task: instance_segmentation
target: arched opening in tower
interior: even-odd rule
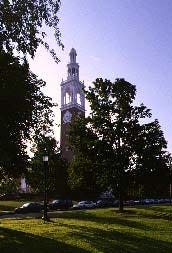
[[[72,75],[75,76],[75,68],[72,68]]]
[[[68,104],[71,103],[71,95],[67,92],[66,91],[64,98],[64,104]]]
[[[81,105],[81,97],[80,93],[77,93],[77,104]]]
[[[71,76],[71,69],[69,67],[68,71],[68,75]]]

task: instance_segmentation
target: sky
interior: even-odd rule
[[[80,66],[80,80],[84,82],[87,89],[97,77],[107,78],[114,82],[116,78],[125,78],[125,80],[135,85],[137,89],[136,104],[144,103],[152,111],[152,119],[158,118],[168,144],[168,150],[172,153],[172,119],[171,115],[172,109],[172,0],[71,0],[62,0],[62,3],[59,14],[60,21],[59,26],[61,33],[61,39],[64,46],[64,50],[58,47],[51,31],[46,29],[48,42],[55,50],[61,62],[56,64],[49,54],[41,46],[38,50],[34,60],[30,60],[30,69],[41,78],[46,81],[47,85],[45,91],[48,96],[52,97],[54,102],[58,103],[59,106],[55,109],[55,122],[60,123],[60,85],[62,78],[66,81],[67,75],[67,68],[66,66],[69,61],[69,52],[73,46],[77,52],[77,61]],[[60,130],[56,125],[55,130],[56,139],[59,140]],[[86,109],[88,114],[89,110],[88,104]]]

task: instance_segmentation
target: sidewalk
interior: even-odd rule
[[[0,219],[4,219],[5,218],[9,219],[10,217],[10,219],[13,218],[23,218],[27,217],[36,218],[42,218],[43,214],[44,213],[34,213],[18,214],[13,213],[15,212],[11,212],[5,213],[4,211],[5,214],[0,213]],[[48,217],[51,218],[57,218],[58,216],[58,214],[66,212],[69,212],[67,213],[71,212],[82,211],[80,210],[75,210],[59,211],[61,210],[58,211],[48,212]]]

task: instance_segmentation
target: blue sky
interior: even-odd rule
[[[69,51],[73,46],[78,52],[77,61],[80,66],[80,81],[84,80],[87,88],[98,76],[112,80],[123,77],[137,87],[137,103],[143,102],[148,108],[152,109],[153,120],[156,117],[159,121],[168,143],[168,149],[172,153],[172,128],[171,130],[172,120],[171,115],[172,109],[172,0],[71,0],[62,0],[62,6],[59,14],[60,20],[59,26],[62,36],[62,41],[65,47],[63,52],[56,44],[51,31],[47,30],[49,44],[54,48],[61,61],[58,66],[43,48],[40,47],[34,60],[30,62],[32,71],[47,82],[46,92],[59,106],[55,111],[56,117],[56,123],[60,122],[60,83],[62,78],[66,80],[66,65],[69,60]],[[56,127],[56,138],[59,139],[59,128]]]

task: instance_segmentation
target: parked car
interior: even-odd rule
[[[140,202],[142,202],[142,204],[147,205],[154,204],[154,199],[144,199]]]
[[[85,209],[90,208],[88,209],[92,208],[95,208],[96,207],[96,203],[95,203],[92,201],[80,201],[78,204],[74,205],[73,204],[73,209]]]
[[[116,206],[117,202],[113,199],[100,199],[96,201],[96,206],[99,207],[109,207]]]
[[[133,200],[126,200],[124,203],[124,205],[130,206],[135,205],[135,201]]]
[[[28,202],[30,203],[26,203],[21,206],[22,207],[16,208],[15,207],[14,212],[17,213],[26,213],[37,212],[41,212],[43,210],[44,206],[43,204],[36,202]]]
[[[68,199],[56,199],[58,200],[53,200],[48,206],[49,209],[52,210],[60,210],[58,209],[62,210],[65,210],[70,209],[73,205],[72,201]]]

